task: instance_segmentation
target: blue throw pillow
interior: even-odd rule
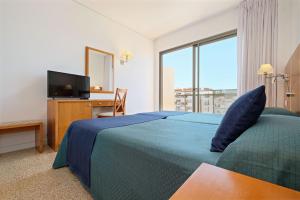
[[[231,106],[230,106],[225,115],[212,141],[211,147],[210,151],[215,152],[223,152],[228,145],[235,140],[246,130],[254,124],[255,124],[264,109],[266,101],[265,86],[261,86],[239,97]]]

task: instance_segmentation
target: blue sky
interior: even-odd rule
[[[200,88],[225,89],[237,89],[237,48],[236,50],[237,42],[236,37],[231,38],[208,44],[200,47]],[[163,67],[171,67],[175,69],[175,88],[183,88],[192,87],[192,58],[193,56],[192,47],[191,47],[169,53],[164,55],[163,60]]]

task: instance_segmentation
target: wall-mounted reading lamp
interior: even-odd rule
[[[277,82],[278,78],[282,78],[285,82],[288,82],[289,80],[288,74],[281,73],[277,74],[273,74],[273,68],[271,64],[262,64],[259,69],[257,73],[259,74],[257,75],[263,75],[264,77],[264,84],[266,84],[266,80],[269,79],[271,79],[273,84],[274,82],[275,84],[275,93],[276,91],[275,98],[275,105],[277,108],[277,86],[278,88]],[[286,93],[286,95],[292,94],[288,86]]]

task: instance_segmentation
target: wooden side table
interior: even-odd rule
[[[44,149],[44,134],[43,125],[42,121],[22,121],[18,122],[0,123],[0,134],[7,134],[19,131],[35,130],[35,140],[36,148],[38,152],[42,153]]]
[[[296,199],[300,199],[300,192],[280,186],[231,171],[211,165],[203,163],[173,195],[170,200],[216,200],[236,200],[240,199],[247,200],[249,199],[254,200],[263,200],[280,199],[285,200],[289,199],[292,200]]]

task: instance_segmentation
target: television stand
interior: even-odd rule
[[[93,119],[93,109],[97,107],[104,107],[108,108],[112,110],[114,105],[114,99],[85,99],[87,100],[81,99],[49,99],[47,103],[47,132],[48,144],[53,150],[57,151],[60,144],[69,126],[73,121],[87,119]]]

